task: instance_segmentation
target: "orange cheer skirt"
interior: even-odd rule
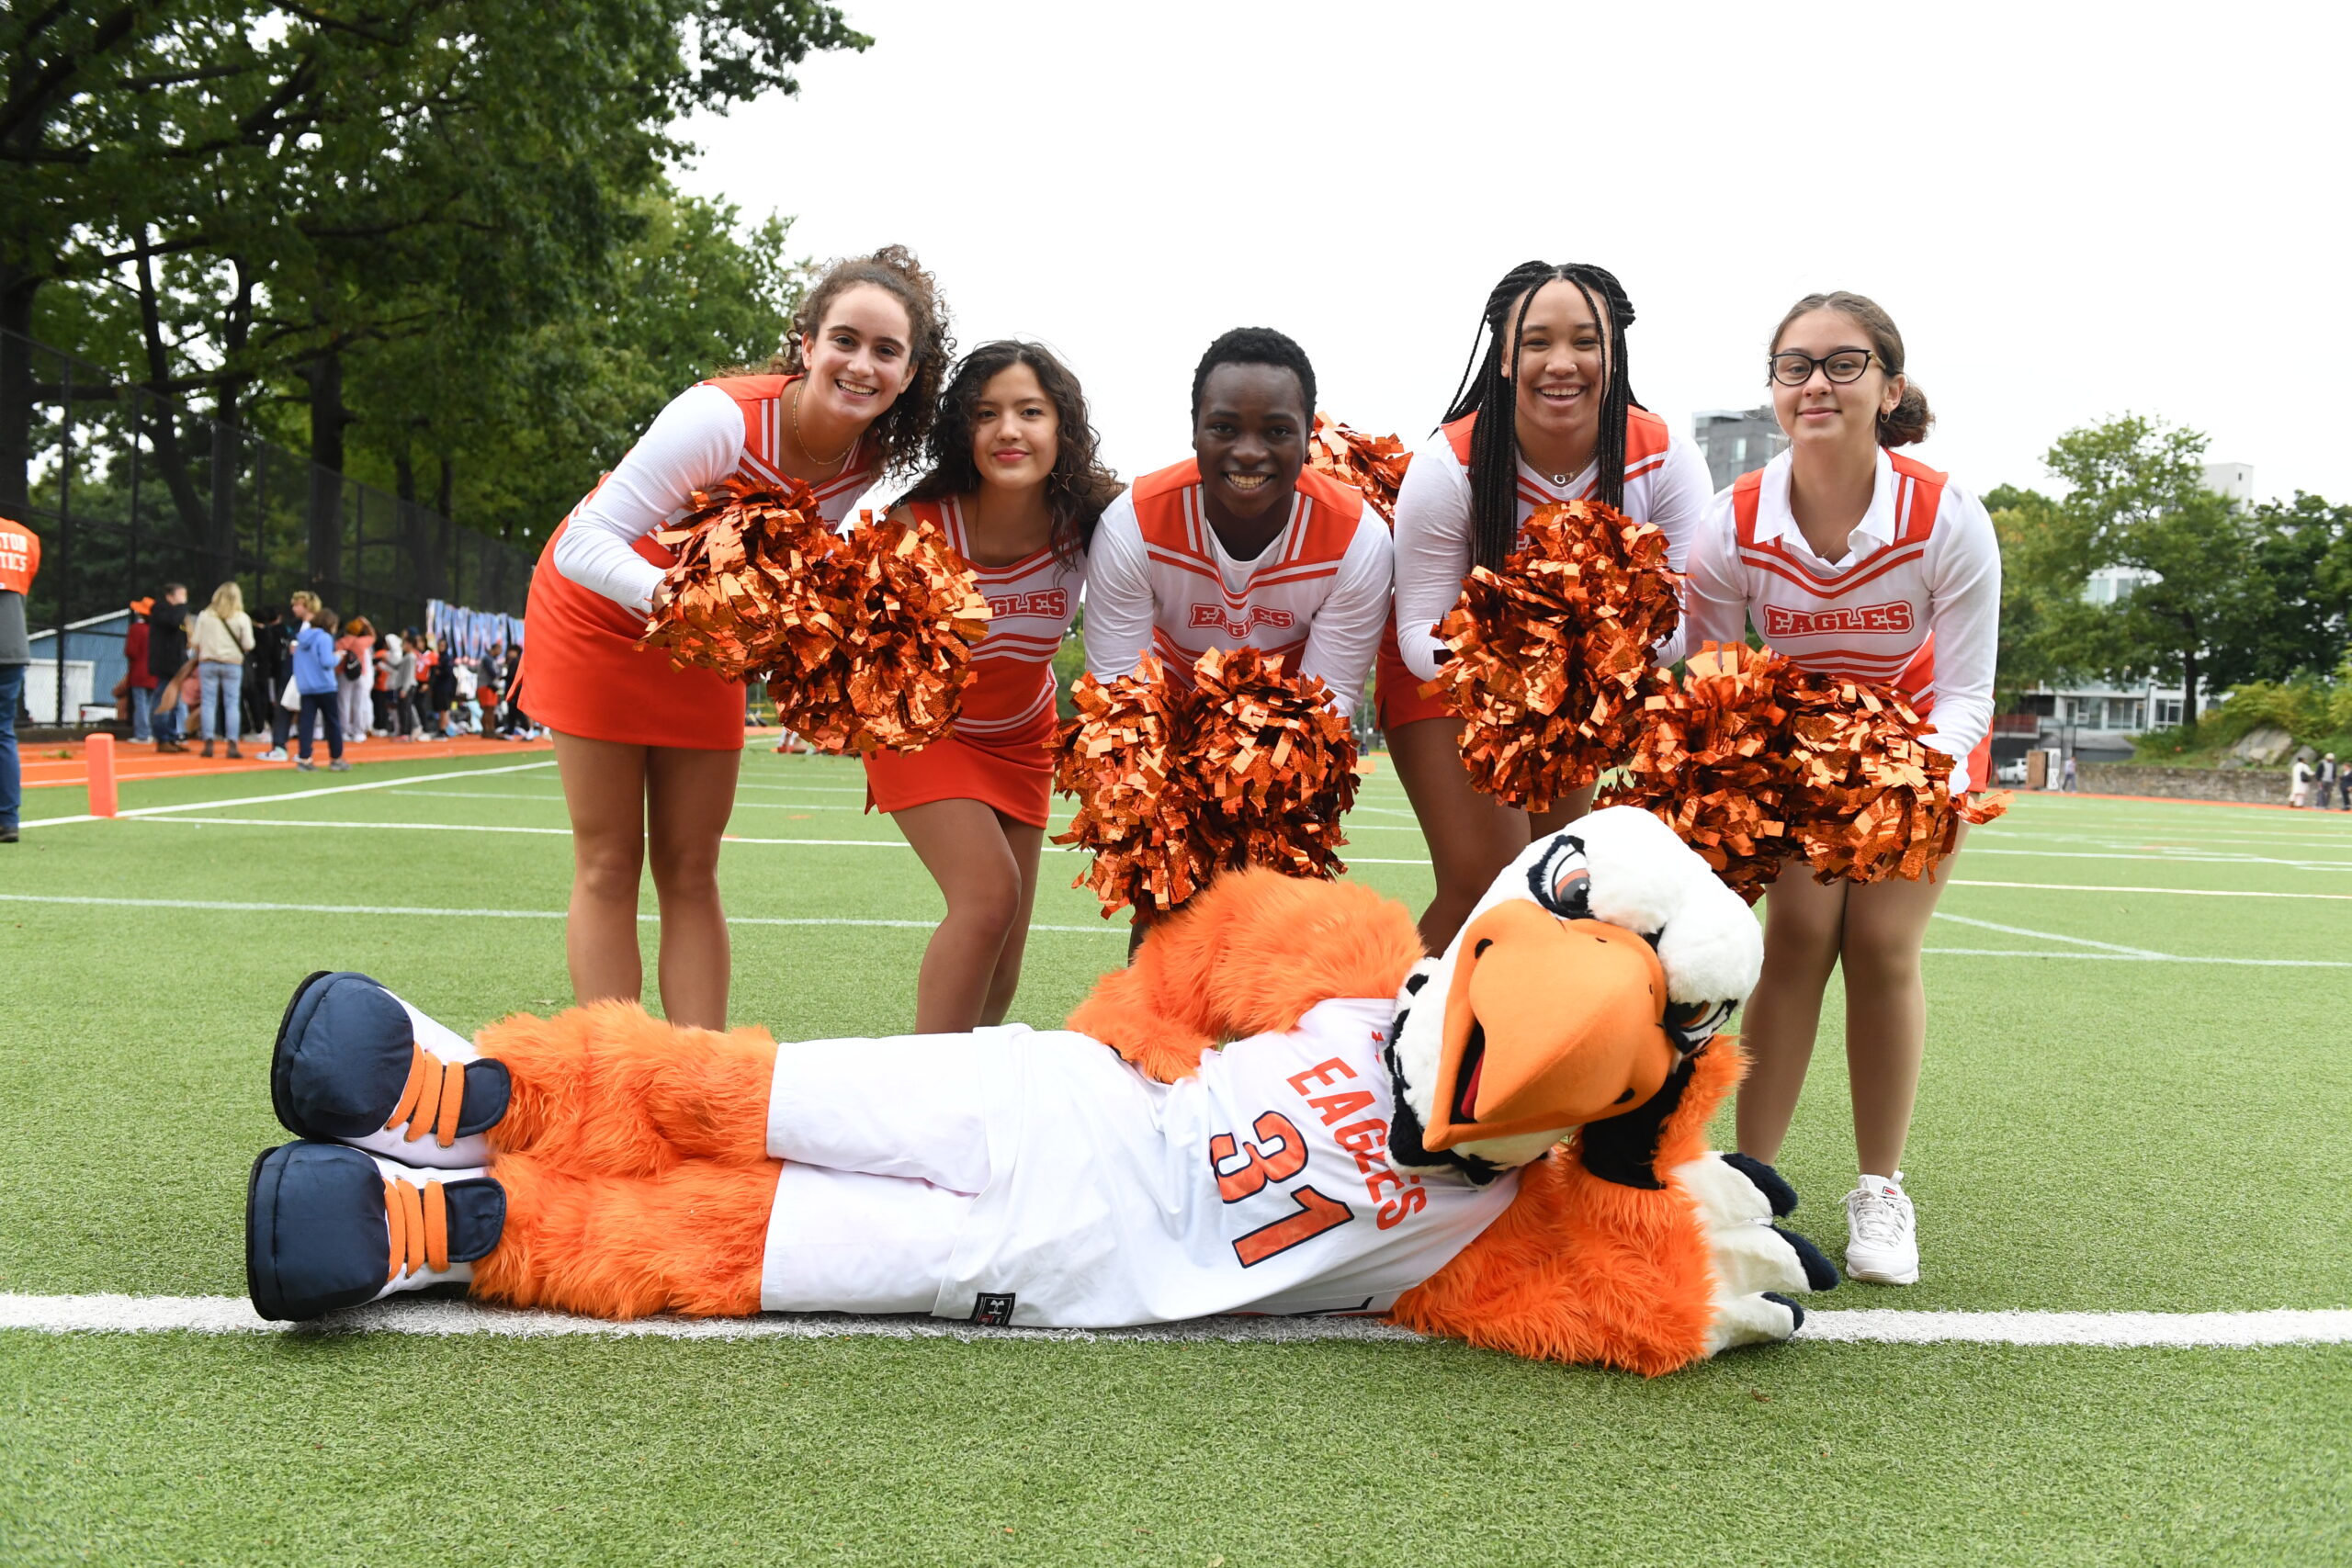
[[[1454,717],[1453,711],[1442,700],[1420,695],[1420,681],[1414,676],[1402,659],[1396,623],[1392,613],[1377,655],[1374,693],[1376,716],[1384,733],[1407,724],[1431,719]]]
[[[946,799],[978,800],[1013,819],[1042,829],[1049,825],[1053,766],[1051,746],[1059,721],[1049,705],[1034,723],[1008,735],[969,739],[955,732],[913,752],[878,751],[865,756],[868,808],[888,813]]]
[[[570,519],[548,538],[533,575],[526,609],[524,655],[514,682],[514,701],[537,722],[562,733],[597,740],[695,750],[740,750],[744,743],[746,693],[744,686],[704,669],[678,669],[660,651],[638,649],[645,617],[562,576],[552,561]],[[650,536],[635,541],[638,555],[666,570],[675,558]]]

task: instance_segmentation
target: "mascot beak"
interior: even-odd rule
[[[1677,1058],[1662,1025],[1668,987],[1651,944],[1636,933],[1593,919],[1564,920],[1526,899],[1512,899],[1478,916],[1460,935],[1447,1002],[1432,1117],[1422,1141],[1433,1151],[1475,1140],[1579,1126],[1638,1106],[1660,1090]]]

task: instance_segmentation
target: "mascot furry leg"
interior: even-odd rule
[[[281,1024],[271,1079],[279,1118],[306,1140],[263,1155],[248,1191],[248,1282],[265,1316],[306,1317],[430,1284],[463,1284],[481,1299],[621,1318],[824,1306],[1097,1327],[1240,1310],[1385,1312],[1406,1325],[1522,1355],[1661,1372],[1733,1346],[1788,1337],[1803,1321],[1792,1294],[1836,1282],[1816,1251],[1770,1224],[1794,1198],[1770,1168],[1705,1150],[1705,1121],[1740,1072],[1735,1041],[1718,1032],[1761,956],[1754,920],[1661,826],[1640,812],[1601,812],[1530,848],[1437,959],[1421,954],[1404,910],[1361,889],[1245,872],[1219,879],[1073,1014],[1073,1030],[777,1046],[763,1032],[672,1029],[621,1003],[506,1021],[468,1043],[361,975],[306,979]],[[789,1243],[808,1207],[822,1247]],[[809,1259],[846,1258],[842,1286]]]

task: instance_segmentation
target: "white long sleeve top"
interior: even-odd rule
[[[1957,759],[1950,785],[1954,795],[1990,782],[1969,776],[1968,760],[1990,732],[2001,592],[1998,542],[1985,509],[1974,496],[1924,464],[1881,450],[1871,501],[1836,561],[1814,552],[1789,505],[1792,457],[1783,452],[1754,481],[1752,523],[1742,525],[1739,484],[1715,497],[1692,555],[1677,657],[1707,642],[1742,642],[1752,622],[1767,645],[1806,670],[1896,685],[1933,721],[1928,743]]]
[[[1433,679],[1447,651],[1432,629],[1455,604],[1473,562],[1472,492],[1466,466],[1475,415],[1450,423],[1416,453],[1400,487],[1396,511],[1396,611],[1400,651],[1408,669],[1421,681]],[[1673,436],[1663,420],[1644,409],[1629,410],[1623,512],[1635,521],[1656,524],[1666,535],[1670,567],[1681,571],[1713,495],[1707,470],[1696,450]],[[1559,486],[1521,459],[1518,468],[1518,519],[1521,526],[1538,506],[1590,496],[1598,490],[1598,460]]]
[[[1286,672],[1322,679],[1340,713],[1353,711],[1388,619],[1393,553],[1386,529],[1355,490],[1312,470],[1302,473],[1285,527],[1256,558],[1239,561],[1227,553],[1201,510],[1198,469],[1190,460],[1140,479],[1105,510],[1089,552],[1083,637],[1089,671],[1105,681],[1134,672],[1147,651],[1157,651],[1171,671],[1184,672],[1207,649],[1251,648],[1283,655]]]
[[[564,577],[640,614],[648,611],[664,570],[639,554],[636,542],[684,514],[692,493],[737,476],[778,484],[784,478],[775,467],[779,423],[790,378],[762,376],[705,381],[673,398],[610,473],[571,513],[552,554],[553,565]],[[853,457],[850,468],[814,489],[826,522],[838,524],[877,475]]]

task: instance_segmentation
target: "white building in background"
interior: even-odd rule
[[[2131,737],[2145,730],[2176,727],[2184,721],[2185,688],[2151,681],[2125,685],[2088,683],[2061,689],[2040,687],[2020,695],[2018,712],[1995,718],[1996,761],[2018,757],[2030,747],[2055,748],[2090,761],[2114,761],[2131,753]],[[2134,568],[2106,568],[2090,574],[2083,596],[2091,604],[2111,604],[2126,597],[2138,586],[2159,580],[2159,574]],[[2227,461],[2204,467],[2207,488],[2242,506],[2254,501],[2252,465]],[[2210,713],[2220,694],[2209,687],[2199,692],[2201,708]]]
[[[1693,415],[1693,439],[1707,464],[1713,487],[1720,492],[1747,472],[1760,468],[1789,444],[1770,404],[1747,411],[1702,411]]]

